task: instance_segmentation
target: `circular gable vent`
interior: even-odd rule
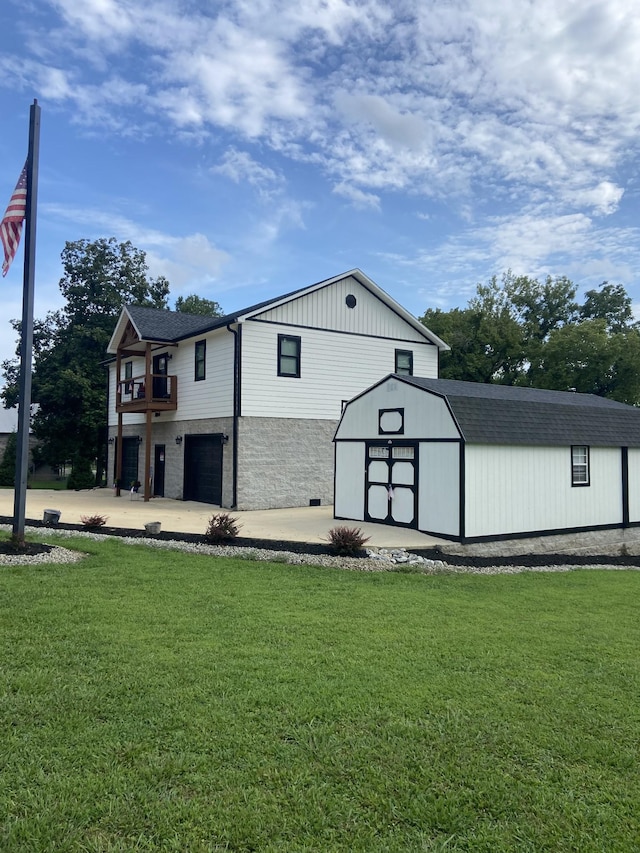
[[[356,306],[357,302],[356,297],[352,294],[350,294],[346,296],[345,302],[348,308],[353,308]]]

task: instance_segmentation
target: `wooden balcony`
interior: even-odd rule
[[[177,376],[162,374],[148,374],[119,381],[116,390],[116,413],[145,413],[150,412],[173,411],[177,410]]]

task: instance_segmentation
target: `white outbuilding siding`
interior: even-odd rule
[[[460,441],[430,441],[419,443],[419,474],[420,480],[418,506],[418,530],[437,530],[441,536],[458,537],[461,527],[460,521],[461,507],[460,476]]]
[[[628,470],[629,492],[629,512],[630,522],[640,524],[640,448],[629,448],[628,453]]]
[[[529,531],[562,530],[603,525],[613,526],[620,522],[622,516],[621,453],[619,448],[592,448],[590,454],[590,487],[571,486],[571,447],[474,446],[468,444],[465,449],[465,535],[469,538],[525,533]]]

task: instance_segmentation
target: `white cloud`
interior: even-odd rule
[[[384,98],[378,95],[353,95],[340,91],[336,95],[336,104],[345,117],[347,121],[359,121],[370,127],[393,148],[421,149],[425,143],[427,136],[427,126],[422,117],[407,113],[403,113],[389,104]]]
[[[380,197],[371,193],[367,193],[350,184],[345,183],[341,183],[334,186],[333,191],[335,194],[340,195],[348,199],[355,208],[364,209],[368,208],[378,210],[380,209]]]
[[[63,22],[53,32],[49,50],[78,58],[71,71],[61,72],[62,61],[48,61],[48,81],[40,74],[40,84],[47,97],[72,100],[88,120],[101,124],[108,113],[108,126],[124,132],[131,124],[116,112],[135,106],[160,119],[165,115],[178,130],[222,127],[239,136],[260,139],[292,157],[312,157],[337,181],[355,183],[363,192],[385,188],[443,196],[471,193],[475,183],[490,184],[506,181],[521,199],[540,189],[557,194],[568,205],[607,214],[616,203],[615,194],[593,200],[593,188],[611,185],[613,172],[640,129],[640,109],[634,83],[640,71],[640,22],[631,0],[598,0],[585,4],[519,0],[497,6],[493,0],[404,0],[392,6],[375,0],[300,0],[230,0],[212,12],[183,3],[144,3],[139,0],[50,0]],[[96,62],[90,69],[86,59],[92,49],[103,56],[105,71],[100,81]],[[119,54],[118,74],[109,73],[106,55]],[[39,72],[22,69],[26,80]]]
[[[223,156],[220,164],[211,168],[211,172],[223,175],[236,183],[246,182],[266,193],[282,183],[283,178],[272,169],[261,164],[244,151],[240,151],[233,147],[227,150]]]
[[[497,5],[494,0],[399,0],[395,4],[374,0],[229,0],[210,8],[200,3],[129,0],[48,0],[60,17],[50,39],[38,48],[38,58],[2,60],[5,84],[36,85],[45,98],[72,105],[76,119],[97,130],[140,135],[155,132],[203,140],[222,132],[227,152],[215,171],[256,187],[265,198],[275,192],[282,175],[242,150],[247,139],[292,160],[302,161],[323,172],[334,192],[361,209],[382,209],[386,193],[407,193],[437,198],[467,209],[470,223],[479,220],[479,197],[508,209],[503,239],[487,240],[499,258],[522,257],[523,263],[553,252],[563,239],[577,239],[589,230],[590,217],[615,213],[626,189],[620,170],[632,160],[640,131],[640,109],[636,81],[640,73],[640,21],[633,0],[592,0],[586,3],[522,0]],[[291,207],[277,221],[295,222]]]
[[[211,243],[205,235],[199,233],[177,236],[141,226],[136,222],[120,215],[93,209],[72,208],[54,204],[43,204],[41,210],[43,215],[60,220],[82,224],[90,239],[96,239],[106,232],[123,241],[129,240],[138,248],[145,251],[151,276],[164,275],[169,280],[173,291],[191,289],[216,280],[229,258],[228,254]]]
[[[609,181],[602,181],[595,187],[591,189],[585,189],[576,193],[574,199],[577,204],[581,206],[591,207],[596,214],[609,215],[615,212],[624,193],[624,189]]]

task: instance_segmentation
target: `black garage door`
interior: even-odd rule
[[[188,500],[220,505],[222,500],[222,433],[211,435],[199,435],[185,436],[185,462],[184,499]]]
[[[139,454],[139,442],[137,436],[122,438],[122,465],[121,488],[125,490],[129,490],[133,483],[137,482],[139,478],[138,460]]]

